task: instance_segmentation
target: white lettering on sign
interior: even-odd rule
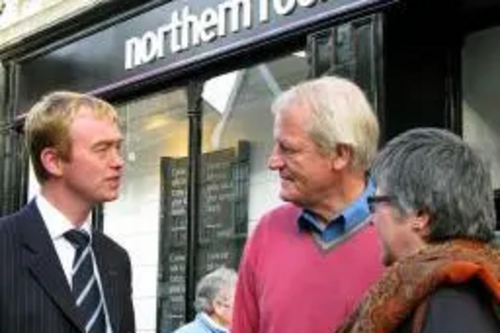
[[[227,0],[217,5],[217,8],[206,8],[197,15],[192,13],[189,6],[185,6],[180,10],[176,10],[171,13],[169,23],[163,25],[152,31],[148,31],[141,36],[131,37],[125,43],[125,69],[129,70],[141,65],[146,64],[166,56],[167,52],[173,54],[187,50],[191,47],[212,42],[218,38],[226,36],[230,33],[236,33],[245,29],[251,29],[253,23],[264,24],[270,21],[271,13],[280,16],[291,15],[297,7],[313,7],[319,1],[327,2],[327,0]],[[257,12],[253,10],[252,5],[259,5]],[[256,19],[253,15],[257,15]]]

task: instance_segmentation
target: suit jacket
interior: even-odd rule
[[[85,333],[84,325],[77,312],[75,301],[51,239],[34,200],[18,212],[13,215],[0,219],[0,333]],[[93,246],[113,333],[135,333],[134,315],[131,295],[131,267],[128,255],[124,249],[100,232],[93,232]]]

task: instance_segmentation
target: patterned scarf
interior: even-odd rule
[[[424,318],[426,301],[430,294],[440,286],[446,284],[461,284],[476,278],[490,291],[496,307],[500,304],[500,250],[478,242],[462,240],[455,240],[427,246],[419,252],[394,264],[387,269],[383,277],[371,288],[358,308],[347,320],[337,333],[389,333],[398,328],[407,317],[415,311],[413,327],[417,332],[421,330]]]

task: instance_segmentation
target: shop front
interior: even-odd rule
[[[462,59],[462,34],[457,32],[461,9],[451,1],[432,8],[421,5],[419,1],[359,0],[188,0],[184,1],[155,1],[114,13],[112,18],[96,20],[85,16],[73,28],[55,27],[39,40],[36,36],[26,44],[0,51],[4,110],[1,119],[7,125],[0,138],[2,159],[0,214],[7,214],[26,202],[36,186],[23,151],[21,126],[25,112],[41,95],[54,90],[73,90],[91,93],[106,99],[117,107],[124,135],[125,176],[120,199],[95,210],[94,224],[127,248],[132,257],[135,301],[138,332],[170,332],[192,315],[191,303],[197,277],[222,264],[236,268],[246,238],[263,212],[279,204],[277,176],[266,169],[266,159],[272,145],[272,119],[269,108],[274,98],[289,87],[303,80],[324,75],[341,75],[356,81],[366,92],[377,111],[385,140],[408,128],[423,125],[449,128],[477,142],[472,133],[479,130],[474,112],[462,113],[460,74],[470,61]],[[481,43],[485,37],[489,46],[494,48],[495,29],[486,37],[471,32],[469,43]],[[475,59],[478,48],[465,46],[465,59]],[[447,25],[442,24],[443,15],[450,19]],[[472,110],[477,105],[464,99]],[[485,115],[493,121],[495,117],[491,112]],[[491,127],[493,138],[499,128]],[[500,159],[498,148],[495,157]]]

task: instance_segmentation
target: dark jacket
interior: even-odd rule
[[[500,304],[494,305],[491,295],[486,291],[482,285],[476,282],[472,282],[463,285],[443,287],[439,288],[429,299],[426,305],[423,317],[423,323],[421,333],[496,333],[500,332],[500,318],[493,308],[497,307],[500,308]],[[393,333],[414,333],[413,328],[418,316],[414,313]]]
[[[500,323],[497,314],[500,303],[500,249],[485,243],[463,239],[456,239],[443,242],[428,244],[419,251],[398,261],[388,268],[381,279],[371,288],[360,305],[336,333],[458,333],[467,332],[481,333],[500,332]]]
[[[34,200],[16,214],[0,219],[0,333],[85,333],[84,325],[77,312],[76,304],[53,244],[36,204]],[[134,315],[131,296],[131,270],[129,258],[124,249],[100,232],[94,232],[93,237],[93,247],[106,301],[113,333],[135,333]]]

